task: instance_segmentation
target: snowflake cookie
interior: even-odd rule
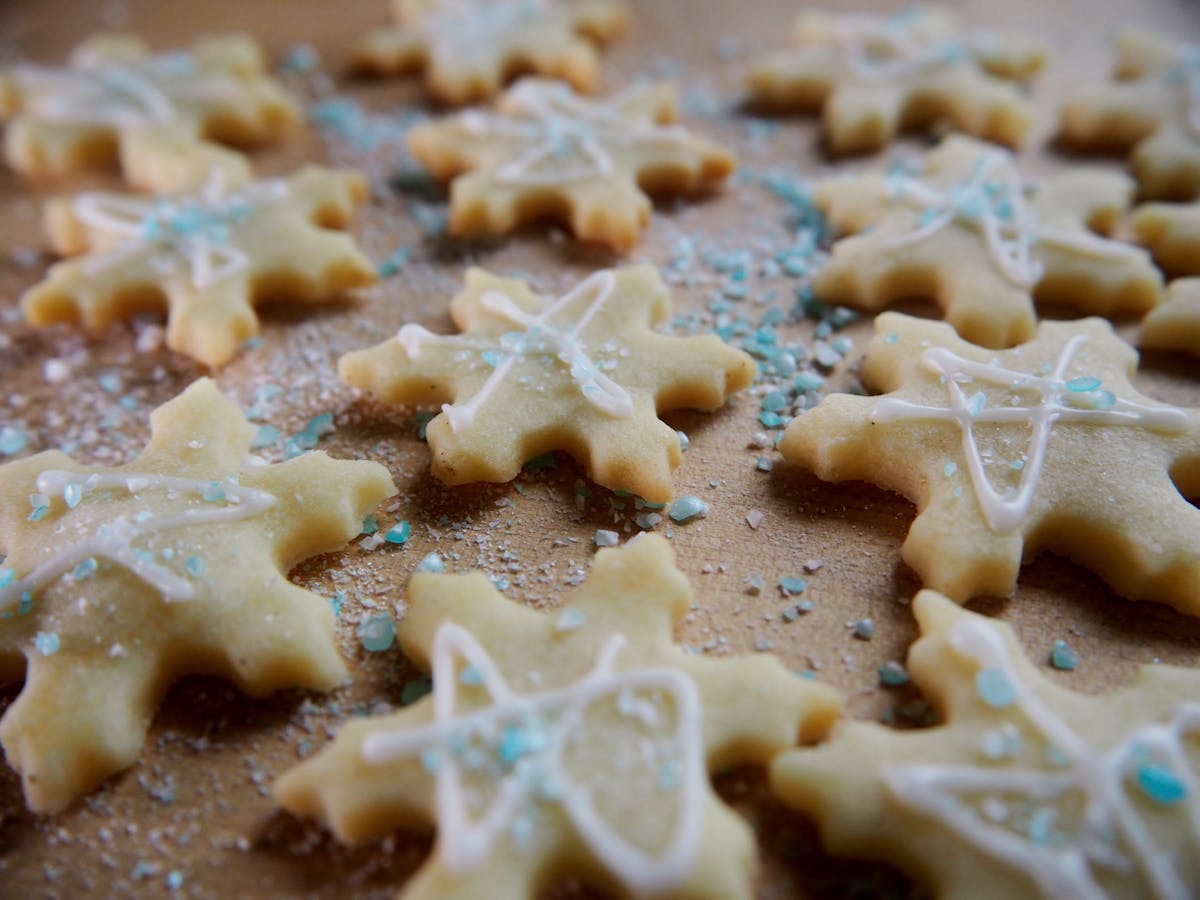
[[[960,131],[1010,146],[1019,145],[1030,127],[1031,109],[1019,86],[1042,69],[1047,54],[1041,43],[981,32],[973,34],[964,30],[956,13],[939,6],[915,6],[889,16],[805,11],[798,18],[794,34],[797,47],[770,55],[753,67],[748,80],[752,101],[762,107],[822,114],[827,147],[837,154],[872,152],[891,142],[899,130],[927,129],[944,121]]]
[[[1186,278],[1172,282],[1168,289],[1165,302],[1150,313],[1142,323],[1140,345],[1147,348],[1181,350],[1200,357],[1200,278]]]
[[[1147,247],[1160,267],[1171,276],[1200,276],[1200,202],[1185,204],[1149,203],[1138,207],[1130,219],[1130,225],[1139,242]]]
[[[294,126],[299,116],[293,102],[276,82],[267,77],[259,45],[244,34],[198,39],[190,49],[152,55],[141,41],[129,35],[107,34],[94,37],[76,48],[65,68],[21,64],[0,72],[0,119],[9,118],[5,138],[7,160],[13,168],[31,177],[58,177],[118,162],[128,182],[146,190],[179,190],[197,186],[217,168],[232,180],[246,180],[251,172],[245,156],[220,145],[246,146],[278,141]]]
[[[668,315],[668,292],[655,268],[647,265],[596,272],[556,299],[543,298],[518,279],[504,279],[474,267],[467,272],[465,289],[452,300],[450,314],[461,335],[437,335],[416,324],[405,325],[394,338],[374,347],[342,356],[338,367],[343,380],[390,403],[441,403],[441,412],[426,426],[434,474],[446,484],[511,481],[527,460],[553,450],[566,450],[585,465],[594,481],[608,488],[627,491],[653,502],[664,502],[673,495],[671,472],[682,460],[678,433],[659,419],[657,413],[680,408],[717,409],[730,394],[749,385],[757,372],[753,359],[713,335],[677,337],[658,334],[651,329]]]
[[[175,680],[187,674],[220,675],[256,697],[290,686],[324,690],[341,682],[347,674],[333,641],[333,614],[325,599],[288,583],[287,573],[304,558],[337,550],[359,533],[363,517],[395,490],[385,469],[372,461],[335,461],[315,451],[278,465],[265,465],[248,456],[254,429],[206,378],[151,414],[151,442],[134,462],[112,469],[86,467],[55,450],[0,466],[0,605],[0,654],[8,680],[20,680],[24,656],[24,687],[0,720],[0,737],[8,762],[21,773],[28,807],[39,812],[55,812],[136,760],[158,700]]]
[[[881,397],[833,395],[791,422],[780,447],[785,457],[829,481],[864,480],[899,492],[917,504],[919,514],[903,547],[903,557],[929,586],[961,602],[978,595],[1009,595],[1014,591],[1021,561],[1049,548],[1092,568],[1125,597],[1166,602],[1187,613],[1200,614],[1200,512],[1180,495],[1200,496],[1200,414],[1145,400],[1129,383],[1138,358],[1103,319],[1042,323],[1031,342],[997,353],[961,341],[947,325],[893,313],[879,315],[862,369],[864,385],[888,393]]]
[[[423,72],[432,95],[442,102],[459,105],[490,98],[517,74],[532,73],[565,80],[580,91],[594,91],[598,81],[598,56],[595,46],[624,32],[629,17],[626,5],[616,0],[392,0],[397,24],[370,32],[357,51],[357,63],[362,70],[378,74]]]
[[[409,135],[412,154],[439,180],[451,182],[450,233],[458,236],[506,233],[525,223],[550,217],[567,222],[576,237],[626,251],[635,241],[651,215],[650,194],[698,194],[711,189],[733,171],[734,159],[727,151],[673,123],[676,115],[675,91],[669,84],[633,86],[603,101],[584,98],[562,83],[541,79],[524,79],[502,95],[495,112],[472,110],[414,128]]]
[[[1057,686],[1024,656],[1009,627],[962,609],[932,591],[922,591],[912,603],[923,635],[910,651],[908,668],[941,715],[944,724],[928,729],[902,732],[868,723],[845,723],[827,745],[779,754],[771,766],[772,789],[788,803],[815,817],[825,847],[834,854],[887,860],[920,880],[941,900],[1046,900],[1150,897],[1188,900],[1200,881],[1200,678],[1195,671],[1163,666],[1143,667],[1133,685],[1102,697],[1085,696]]]
[[[837,691],[788,672],[770,655],[717,661],[674,646],[671,631],[692,606],[692,593],[665,538],[646,533],[619,549],[598,550],[590,576],[556,616],[540,613],[502,597],[484,574],[413,576],[409,591],[409,609],[397,632],[406,654],[433,674],[433,695],[393,715],[348,721],[331,747],[282,775],[273,790],[282,805],[295,814],[322,818],[343,841],[359,842],[405,827],[435,825],[439,834],[430,858],[401,894],[405,898],[535,898],[555,879],[576,874],[586,882],[644,897],[750,898],[756,847],[749,827],[714,794],[707,775],[733,765],[765,762],[778,751],[824,736],[840,712]]]
[[[37,327],[60,322],[80,323],[95,333],[119,320],[159,306],[167,311],[167,346],[212,367],[230,361],[245,340],[258,333],[257,303],[285,298],[310,303],[331,299],[344,289],[374,283],[378,273],[350,236],[334,229],[346,227],[354,207],[366,198],[366,182],[357,172],[308,166],[289,178],[226,185],[219,170],[200,192],[154,198],[90,192],[51,202],[47,211],[47,231],[57,253],[79,256],[53,266],[45,280],[29,289],[21,299],[26,318]]]
[[[1115,81],[1080,93],[1067,101],[1061,110],[1059,138],[1064,145],[1081,151],[1131,152],[1130,162],[1143,196],[1149,199],[1191,200],[1200,197],[1200,44],[1180,44],[1173,40],[1137,30],[1125,30],[1116,39]]]
[[[829,260],[814,276],[813,289],[818,299],[875,310],[915,296],[933,298],[963,338],[988,347],[1006,347],[1030,338],[1036,323],[1034,302],[1068,305],[1094,315],[1142,314],[1160,301],[1162,278],[1146,250],[1099,236],[1113,228],[1133,197],[1134,184],[1117,172],[1075,171],[1048,178],[1031,192],[1006,150],[956,135],[926,154],[921,172],[899,168],[832,179],[817,186],[814,199],[837,232],[853,234],[834,243]]]

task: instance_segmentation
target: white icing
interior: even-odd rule
[[[969,178],[944,190],[901,171],[888,176],[888,193],[892,199],[913,204],[922,210],[922,222],[916,229],[890,239],[890,246],[904,246],[927,239],[953,223],[973,225],[982,229],[992,261],[1010,282],[1029,289],[1042,277],[1043,265],[1032,257],[1032,249],[1039,245],[1062,247],[1082,254],[1103,258],[1141,258],[1143,253],[1139,248],[1103,238],[1083,230],[1076,231],[1044,224],[1025,200],[1025,187],[1009,153],[994,147],[981,155]]]
[[[504,184],[528,187],[560,185],[608,175],[614,171],[613,146],[627,151],[633,148],[656,144],[679,145],[687,136],[680,126],[657,124],[648,114],[635,118],[621,108],[640,88],[635,86],[603,103],[581,97],[562,84],[527,80],[518,83],[506,96],[507,110],[504,116],[472,110],[460,115],[459,122],[473,135],[517,141],[524,147],[517,157],[496,168],[495,177]]]
[[[414,27],[429,40],[432,56],[442,64],[460,62],[463,56],[471,56],[496,49],[498,44],[511,38],[512,32],[519,34],[534,19],[547,13],[552,8],[548,0],[439,0],[418,21]]]
[[[66,502],[68,489],[73,492],[73,504],[85,503],[89,495],[101,491],[124,491],[135,497],[147,490],[164,491],[172,498],[178,495],[202,496],[218,490],[220,499],[173,513],[153,513],[146,510],[134,516],[121,516],[99,526],[94,532],[68,547],[51,554],[24,577],[16,579],[0,590],[0,610],[16,606],[26,594],[33,595],[88,559],[106,559],[128,570],[160,591],[167,601],[182,601],[195,597],[195,584],[162,564],[152,553],[135,547],[134,542],[141,537],[188,526],[224,524],[257,516],[278,502],[272,494],[241,486],[230,480],[211,482],[154,474],[125,473],[83,474],[60,470],[45,470],[36,477],[36,490],[50,499],[58,498]]]
[[[949,421],[958,425],[962,436],[962,448],[976,497],[991,530],[1001,533],[1011,532],[1022,524],[1031,506],[1043,469],[1051,431],[1058,422],[1114,426],[1132,426],[1169,433],[1185,432],[1193,422],[1186,411],[1168,406],[1152,406],[1116,397],[1108,408],[1088,408],[1063,402],[1073,397],[1083,401],[1085,397],[1067,388],[1066,373],[1075,354],[1088,338],[1077,334],[1066,343],[1052,371],[1044,377],[962,358],[944,347],[931,347],[922,356],[923,365],[941,378],[949,394],[949,407],[928,406],[888,397],[877,400],[870,417],[875,424],[902,421]],[[1032,432],[1016,492],[999,493],[988,480],[983,458],[973,432],[975,424],[1024,424]],[[1012,397],[1013,403],[1001,406],[973,405],[962,386],[973,379],[1013,390],[1031,391],[1040,395],[1040,402],[1032,406],[1016,405],[1017,396]]]
[[[137,256],[149,253],[162,262],[161,252],[183,259],[192,285],[197,291],[203,291],[246,269],[249,261],[244,251],[233,244],[234,230],[255,208],[280,202],[287,197],[289,188],[286,182],[277,180],[255,182],[231,193],[226,189],[220,169],[213,173],[199,194],[182,197],[143,198],[89,191],[76,196],[72,202],[74,215],[82,224],[115,242],[115,246],[89,258],[84,264],[86,274],[98,275]],[[175,260],[166,260],[165,268],[173,271]]]
[[[453,431],[457,432],[470,427],[484,404],[510,373],[519,360],[527,354],[551,352],[568,368],[572,379],[586,400],[597,408],[614,417],[627,417],[633,414],[633,399],[625,389],[597,369],[585,350],[580,336],[615,290],[615,276],[610,269],[589,276],[537,315],[527,313],[500,291],[489,291],[480,299],[484,308],[514,323],[524,332],[520,340],[503,346],[504,359],[500,360],[478,391],[466,401],[441,406]],[[422,344],[439,337],[419,326],[407,325],[395,336],[411,359],[418,358]],[[594,297],[582,315],[565,332],[551,323],[554,317],[594,290]]]
[[[80,64],[67,68],[52,68],[30,65],[17,65],[13,74],[22,93],[22,104],[27,111],[45,120],[67,124],[124,128],[168,124],[178,117],[177,102],[192,103],[236,99],[239,89],[238,81],[225,74],[201,71],[191,54],[169,53],[145,58],[132,63],[103,61]]]
[[[991,624],[972,617],[955,621],[948,633],[949,644],[959,656],[1003,673],[1015,696],[1013,705],[1056,752],[1064,765],[1052,770],[1017,767],[924,764],[887,767],[882,776],[891,795],[902,804],[940,822],[982,852],[1028,875],[1048,900],[1067,897],[1102,900],[1109,896],[1095,876],[1096,866],[1128,874],[1134,866],[1149,887],[1149,895],[1162,900],[1189,900],[1194,894],[1129,797],[1124,784],[1141,755],[1151,750],[1185,789],[1183,800],[1193,856],[1200,841],[1200,785],[1191,771],[1183,745],[1184,737],[1200,733],[1200,703],[1180,703],[1167,723],[1137,725],[1109,750],[1094,749],[1019,678],[1006,640]],[[1068,841],[1036,841],[984,816],[969,805],[962,794],[986,794],[1000,813],[1005,809],[999,795],[1018,795],[1033,804],[1047,805],[1069,794],[1080,795],[1084,803],[1078,836]]]
[[[966,48],[963,41],[952,38],[937,20],[933,20],[916,9],[910,9],[888,16],[854,14],[837,16],[832,23],[832,41],[846,57],[852,79],[867,83],[880,83],[909,78],[949,65],[963,58]]]
[[[439,627],[432,651],[433,721],[426,726],[403,731],[367,735],[362,746],[362,758],[369,764],[381,765],[430,752],[435,753],[436,803],[439,826],[438,854],[451,873],[462,874],[480,866],[499,837],[510,830],[523,812],[539,802],[556,802],[594,855],[633,893],[654,894],[677,887],[690,875],[701,841],[706,780],[699,695],[692,680],[677,668],[657,667],[614,671],[615,660],[626,640],[615,633],[602,645],[593,668],[576,682],[560,688],[524,694],[514,692],[489,655],[470,632],[451,622]],[[674,709],[674,728],[666,740],[679,777],[673,788],[675,829],[665,849],[652,856],[628,842],[614,825],[604,821],[593,804],[591,788],[573,781],[563,761],[568,742],[584,738],[578,733],[590,705],[635,691],[670,698]],[[494,799],[480,818],[470,819],[456,747],[472,737],[494,738],[505,725],[520,725],[536,718],[544,728],[543,739],[498,783]],[[457,712],[458,658],[473,668],[492,703],[467,712]],[[645,713],[630,717],[645,724]]]

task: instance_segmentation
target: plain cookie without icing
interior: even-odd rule
[[[733,171],[734,159],[727,151],[676,124],[675,90],[667,84],[633,86],[603,101],[581,97],[565,85],[542,79],[524,79],[503,94],[495,111],[472,110],[413,128],[409,135],[410,151],[438,180],[451,182],[449,233],[458,236],[508,233],[523,224],[548,218],[565,221],[578,239],[602,243],[620,251],[630,249],[649,220],[652,207],[649,195],[700,194],[715,187]]]
[[[432,855],[400,895],[405,898],[527,900],[566,875],[607,890],[639,896],[723,900],[751,897],[756,848],[750,829],[711,789],[708,774],[740,763],[763,764],[777,751],[824,736],[840,712],[836,690],[789,673],[770,655],[716,661],[674,646],[670,632],[692,606],[692,593],[665,538],[646,533],[622,548],[598,550],[588,581],[567,596],[557,616],[531,610],[500,595],[485,574],[413,576],[409,589],[409,608],[397,631],[405,653],[433,676],[433,696],[390,716],[348,721],[330,747],[285,773],[273,787],[278,801],[293,814],[321,818],[345,842],[362,842],[400,828],[438,828]]]
[[[832,152],[840,154],[874,152],[892,141],[900,130],[925,130],[944,121],[956,130],[1012,147],[1019,146],[1030,126],[1031,108],[1018,83],[1031,79],[1045,64],[1046,50],[1040,42],[964,30],[957,15],[948,8],[923,4],[886,16],[807,10],[799,15],[794,30],[795,48],[770,55],[753,66],[748,79],[751,102],[769,109],[823,114],[825,141]]]
[[[813,291],[819,300],[874,310],[914,297],[931,297],[943,311],[945,317],[965,339],[989,347],[1008,347],[1032,337],[1036,322],[1034,302],[1070,306],[1092,315],[1142,314],[1159,302],[1163,279],[1144,249],[1099,236],[1112,230],[1132,199],[1134,184],[1125,176],[1116,172],[1074,171],[1048,178],[1031,193],[1007,151],[969,138],[953,135],[927,154],[921,172],[898,169],[833,178],[816,186],[814,200],[837,232],[851,235],[836,241],[825,264],[814,274]]]
[[[190,49],[152,55],[140,40],[130,35],[100,33],[77,47],[65,68],[21,64],[0,71],[0,120],[7,118],[5,148],[8,164],[30,177],[60,177],[95,168],[109,168],[118,162],[126,180],[136,187],[157,192],[194,189],[219,170],[229,182],[248,179],[251,167],[243,155],[222,145],[244,147],[279,141],[295,126],[299,117],[295,104],[280,85],[266,75],[260,47],[251,38],[239,34],[198,39]]]
[[[287,573],[303,559],[340,549],[360,532],[363,517],[396,491],[385,468],[371,461],[336,461],[315,451],[277,465],[256,464],[248,457],[254,429],[208,379],[202,379],[151,415],[151,442],[134,462],[108,470],[83,466],[55,450],[0,466],[0,547],[7,556],[0,567],[0,669],[8,682],[24,679],[22,691],[0,719],[0,737],[8,763],[21,773],[27,805],[40,814],[59,811],[137,758],[158,701],[172,683],[189,674],[217,675],[258,697],[289,686],[327,691],[347,677],[336,648],[329,602],[288,582]]]
[[[1190,614],[1200,614],[1200,512],[1183,497],[1200,495],[1200,418],[1195,410],[1174,408],[1142,398],[1130,383],[1138,358],[1103,319],[1042,323],[1032,342],[998,353],[963,342],[947,325],[886,312],[878,317],[862,368],[863,384],[885,396],[832,395],[791,422],[779,447],[786,458],[829,481],[864,480],[898,492],[916,503],[918,514],[903,546],[903,557],[927,585],[961,602],[980,595],[1011,595],[1022,563],[1046,549],[1059,552],[1094,570],[1124,597],[1162,601]]]
[[[1144,666],[1133,685],[1099,698],[1075,693],[1050,682],[1022,653],[1009,627],[961,609],[932,591],[922,591],[912,603],[923,634],[909,652],[908,669],[944,721],[934,728],[902,732],[867,723],[844,723],[827,745],[780,754],[771,765],[771,786],[781,799],[815,818],[825,847],[834,854],[889,861],[924,883],[940,900],[1002,900],[1147,897],[1187,899],[1200,881],[1200,797],[1196,790],[1200,751],[1200,678],[1195,671],[1161,666]]]
[[[1149,203],[1139,206],[1130,218],[1130,225],[1138,241],[1149,249],[1158,265],[1169,275],[1175,277],[1200,275],[1200,202],[1187,204]]]
[[[461,335],[437,335],[415,324],[405,325],[394,338],[369,349],[349,353],[339,360],[339,373],[346,383],[370,392],[386,403],[441,403],[441,413],[426,425],[434,475],[449,485],[512,480],[527,460],[553,450],[565,450],[586,466],[591,479],[606,487],[630,492],[652,502],[666,502],[673,494],[671,471],[682,461],[678,434],[658,418],[658,413],[679,408],[717,409],[733,393],[751,384],[757,366],[745,352],[728,346],[714,335],[674,337],[652,331],[669,314],[667,289],[653,266],[598,271],[555,300],[541,297],[520,280],[500,278],[476,267],[467,271],[465,289],[452,300],[450,314]]]
[[[227,185],[219,173],[196,193],[150,198],[101,193],[84,193],[49,203],[46,228],[56,252],[77,257],[52,266],[45,280],[25,291],[21,305],[30,324],[79,323],[95,334],[116,321],[156,308],[166,308],[168,346],[209,366],[221,366],[233,358],[242,344],[260,330],[255,308],[261,301],[287,299],[311,304],[332,299],[345,289],[372,284],[378,273],[349,235],[335,230],[347,227],[354,208],[367,197],[366,181],[357,172],[308,166],[289,178]]]
[[[1200,278],[1186,278],[1172,282],[1168,289],[1165,302],[1146,317],[1142,324],[1139,345],[1148,348],[1184,351],[1200,357]]]

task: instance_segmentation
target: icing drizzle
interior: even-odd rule
[[[527,80],[518,83],[506,94],[507,114],[503,116],[475,110],[460,114],[459,121],[470,134],[517,141],[526,146],[517,157],[496,168],[494,175],[500,182],[511,185],[533,187],[570,183],[613,174],[614,164],[611,147],[625,149],[654,144],[677,145],[686,138],[686,131],[677,125],[660,125],[645,114],[635,119],[620,109],[640,88],[635,86],[602,103],[582,98],[562,84]]]
[[[627,417],[633,414],[633,399],[625,389],[597,369],[584,348],[580,336],[614,292],[616,280],[611,269],[592,274],[535,316],[525,312],[503,292],[487,291],[480,300],[484,308],[512,322],[520,328],[521,332],[504,336],[500,341],[504,354],[479,390],[466,401],[441,406],[455,432],[471,427],[482,406],[510,373],[520,358],[532,353],[550,353],[568,367],[572,379],[586,400],[597,408],[614,417]],[[418,359],[422,344],[440,338],[418,325],[408,324],[401,328],[395,339],[402,344],[409,358]],[[553,318],[592,292],[594,296],[582,315],[565,331],[552,324]]]
[[[889,246],[903,246],[925,240],[955,222],[967,223],[982,229],[993,263],[1011,283],[1029,289],[1042,277],[1043,265],[1031,255],[1036,245],[1056,246],[1103,258],[1141,258],[1140,249],[1084,231],[1077,232],[1044,224],[1025,200],[1025,187],[1009,153],[994,147],[981,155],[968,178],[944,190],[902,171],[892,172],[887,179],[887,193],[891,199],[915,205],[921,210],[920,224],[914,229],[890,239]]]
[[[200,292],[244,270],[249,263],[245,252],[231,243],[233,229],[247,218],[257,206],[281,202],[288,194],[288,185],[281,180],[255,182],[233,193],[227,192],[221,170],[216,169],[206,183],[200,194],[177,198],[144,199],[131,196],[94,192],[81,193],[73,201],[73,210],[77,219],[87,227],[115,239],[117,247],[87,259],[83,266],[88,275],[97,275],[140,254],[165,251],[173,258],[166,261],[167,272],[174,271],[176,257],[186,264],[192,288]]]
[[[872,423],[907,421],[949,421],[958,425],[962,436],[962,448],[976,496],[990,529],[1006,534],[1021,526],[1030,508],[1044,465],[1051,431],[1057,422],[1115,426],[1133,426],[1170,433],[1183,432],[1192,422],[1186,411],[1171,407],[1147,405],[1117,397],[1102,388],[1098,378],[1065,379],[1073,357],[1088,338],[1077,334],[1065,344],[1052,370],[1044,377],[962,358],[945,347],[929,347],[922,356],[922,364],[941,379],[949,394],[949,407],[928,406],[886,396],[877,401],[871,412]],[[1028,426],[1031,436],[1016,492],[1000,494],[988,480],[982,455],[973,431],[975,424],[1018,424]],[[975,379],[1012,390],[1028,390],[1040,395],[1037,405],[1015,405],[989,406],[981,392],[968,397],[962,386]]]
[[[1001,672],[1011,688],[1012,705],[1047,743],[1059,767],[1051,770],[1019,767],[925,764],[888,767],[882,777],[895,800],[942,823],[981,851],[1028,875],[1047,898],[1071,896],[1087,900],[1104,900],[1108,895],[1095,876],[1094,865],[1128,873],[1132,864],[1144,878],[1152,896],[1161,900],[1186,900],[1194,894],[1127,794],[1126,781],[1152,770],[1173,786],[1169,793],[1150,794],[1152,802],[1165,806],[1182,803],[1186,811],[1187,834],[1194,847],[1200,843],[1200,785],[1191,771],[1183,745],[1184,737],[1200,733],[1200,703],[1180,703],[1167,723],[1140,725],[1107,751],[1095,750],[1019,679],[1006,640],[988,623],[970,617],[957,620],[947,633],[950,645],[958,655],[979,665],[983,671]],[[1031,820],[1028,837],[1006,826],[1003,817],[970,807],[962,794],[983,795],[1002,805],[998,794],[1016,794],[1033,803],[1046,804],[1072,793],[1082,797],[1080,832],[1073,840],[1055,840],[1052,824],[1035,827]]]
[[[0,590],[0,610],[14,607],[87,560],[106,559],[128,570],[160,591],[167,601],[189,600],[195,596],[195,584],[161,563],[151,551],[134,547],[134,541],[140,537],[183,527],[227,523],[257,516],[278,502],[272,494],[240,485],[231,479],[220,481],[202,481],[165,475],[132,473],[84,474],[60,470],[45,470],[36,477],[36,490],[48,499],[60,498],[70,510],[97,492],[123,491],[135,497],[147,490],[165,491],[172,498],[186,494],[200,498],[205,505],[171,513],[156,514],[146,510],[132,516],[121,516],[99,526],[95,532],[67,548],[54,553],[25,576],[12,581]]]
[[[912,8],[887,16],[863,15],[838,15],[832,24],[833,41],[845,55],[853,78],[861,82],[876,83],[909,77],[956,62],[964,58],[966,52],[963,42],[946,36],[936,21],[931,20],[918,9]]]
[[[599,649],[593,669],[566,687],[528,694],[514,693],[486,651],[469,631],[447,622],[435,634],[432,658],[434,722],[408,731],[370,734],[364,740],[361,753],[366,763],[378,765],[417,755],[435,772],[439,832],[438,851],[445,865],[456,874],[479,867],[500,835],[511,830],[521,813],[540,800],[556,801],[593,854],[635,893],[655,893],[677,887],[689,875],[701,841],[705,779],[699,695],[692,680],[677,668],[653,667],[614,671],[615,660],[626,642],[621,634],[612,633]],[[675,709],[675,726],[665,741],[674,778],[669,788],[677,796],[676,828],[666,848],[655,857],[630,844],[617,829],[604,821],[592,802],[592,790],[572,780],[563,763],[568,742],[579,739],[585,713],[593,703],[613,699],[620,714],[641,722],[647,728],[659,723],[659,705],[634,693],[669,696]],[[511,726],[526,727],[535,720],[539,740],[527,742],[511,771],[501,777],[494,799],[480,819],[470,820],[460,766],[461,750],[473,737],[504,753],[504,738]],[[456,685],[463,679],[456,669],[456,657],[465,661],[492,703],[467,712],[456,712]]]

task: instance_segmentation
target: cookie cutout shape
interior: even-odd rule
[[[45,280],[27,290],[21,304],[30,324],[79,323],[94,333],[149,308],[166,308],[168,347],[210,366],[221,366],[233,358],[241,344],[260,330],[255,308],[260,302],[285,298],[312,304],[334,298],[345,289],[374,283],[378,273],[350,236],[331,229],[346,227],[354,206],[366,199],[367,184],[357,172],[309,166],[287,179],[265,180],[229,187],[218,173],[200,192],[151,198],[102,193],[83,193],[47,206],[47,231],[57,253],[82,256],[54,265]]]
[[[1042,323],[1033,341],[998,354],[961,341],[947,325],[887,312],[878,317],[862,370],[863,383],[884,397],[833,395],[791,422],[780,447],[785,457],[829,481],[864,480],[898,492],[915,502],[919,513],[903,546],[903,557],[927,585],[961,602],[978,595],[1008,595],[1014,591],[1020,564],[1045,548],[1059,552],[1094,570],[1126,598],[1164,601],[1190,614],[1200,614],[1200,512],[1180,495],[1200,496],[1200,415],[1146,400],[1129,383],[1138,358],[1103,319]]]
[[[915,6],[889,16],[841,14],[809,9],[798,17],[794,32],[796,48],[769,55],[750,70],[749,87],[752,102],[771,109],[822,114],[826,146],[837,155],[875,151],[892,141],[900,130],[927,130],[940,123],[981,138],[1014,147],[1021,143],[1030,126],[1031,109],[1018,84],[1033,77],[1044,65],[1046,52],[1042,43],[964,29],[958,16],[941,6]]]
[[[359,69],[378,74],[406,74],[424,71],[428,89],[440,102],[461,105],[490,98],[517,74],[532,73],[565,80],[579,91],[594,91],[598,82],[598,55],[595,45],[616,37],[627,28],[628,10],[623,3],[608,0],[392,0],[397,25],[369,32],[355,56]]]
[[[753,359],[713,335],[678,337],[657,334],[651,328],[667,318],[669,302],[665,286],[654,267],[644,265],[596,272],[554,301],[542,298],[520,280],[500,278],[476,267],[467,271],[465,288],[451,302],[450,315],[462,335],[436,335],[416,324],[406,324],[392,340],[341,357],[338,370],[344,382],[375,394],[385,403],[441,403],[441,413],[426,425],[434,475],[451,486],[479,481],[502,482],[515,478],[525,461],[549,451],[565,450],[585,465],[592,480],[610,489],[627,491],[656,503],[672,497],[671,471],[682,461],[678,433],[658,419],[658,413],[679,408],[718,409],[730,394],[749,385],[757,372]]]
[[[60,177],[95,168],[108,168],[118,161],[124,177],[134,186],[148,190],[180,190],[197,187],[216,169],[230,180],[245,180],[251,173],[245,157],[221,144],[243,147],[280,141],[298,120],[297,108],[281,86],[267,76],[260,48],[250,37],[238,34],[198,39],[190,49],[152,55],[141,41],[130,35],[101,34],[76,47],[66,68],[20,65],[0,73],[0,119],[9,118],[5,136],[6,160],[16,170],[30,177]]]
[[[1115,81],[1081,93],[1068,100],[1061,109],[1059,138],[1064,145],[1079,150],[1130,153],[1130,163],[1145,199],[1190,200],[1200,197],[1200,51],[1195,45],[1182,43],[1131,28],[1119,34],[1116,43]]]
[[[598,886],[642,896],[750,898],[755,854],[751,831],[712,791],[707,775],[733,765],[766,762],[773,753],[825,734],[840,712],[836,690],[789,673],[771,656],[716,661],[673,646],[670,632],[692,606],[692,593],[665,538],[646,533],[619,549],[600,549],[587,581],[567,598],[566,612],[552,617],[503,598],[485,575],[414,575],[398,636],[406,654],[433,674],[433,695],[393,715],[347,721],[332,746],[284,774],[273,789],[281,805],[297,815],[320,817],[346,842],[369,840],[401,827],[435,824],[439,834],[431,857],[402,893],[403,898],[534,897],[554,878],[576,874]]]
[[[1132,182],[1120,173],[1079,171],[1048,178],[1031,195],[1007,151],[968,138],[950,137],[925,156],[923,171],[914,175],[900,169],[835,178],[817,186],[813,199],[838,232],[854,234],[836,242],[825,265],[814,275],[813,290],[819,299],[876,310],[903,299],[930,297],[964,338],[987,347],[1006,347],[1031,338],[1036,322],[1033,301],[1069,305],[1091,314],[1143,313],[1160,300],[1162,279],[1145,250],[1099,236],[1092,230],[1109,231],[1126,209],[1134,190]]]
[[[1130,225],[1139,242],[1149,249],[1158,265],[1171,276],[1200,275],[1200,203],[1182,204],[1150,203],[1139,206],[1130,219]]]
[[[581,97],[564,84],[542,79],[524,79],[504,94],[495,112],[472,110],[412,129],[409,140],[412,153],[438,180],[451,181],[450,233],[457,236],[507,233],[526,223],[552,217],[568,224],[577,238],[627,250],[650,219],[652,194],[698,194],[712,188],[734,170],[734,159],[727,151],[673,123],[676,117],[675,90],[666,84],[634,86],[602,102]]]
[[[1188,278],[1174,281],[1168,289],[1165,302],[1149,314],[1142,324],[1140,345],[1149,348],[1184,351],[1200,357],[1200,278]]]
[[[384,467],[370,461],[335,461],[315,451],[278,465],[263,465],[248,456],[254,429],[206,378],[151,414],[152,440],[136,460],[110,470],[82,466],[56,450],[0,466],[0,547],[7,556],[0,567],[0,662],[9,682],[24,676],[24,688],[0,720],[0,736],[8,762],[21,773],[28,807],[43,814],[59,810],[136,760],[158,700],[175,680],[187,674],[219,675],[255,697],[289,686],[328,690],[347,676],[333,640],[333,616],[326,600],[287,582],[287,572],[305,558],[339,549],[359,532],[363,516],[396,491]]]
[[[942,900],[1015,900],[1021,898],[1191,897],[1200,879],[1200,797],[1196,776],[1200,763],[1200,680],[1194,671],[1163,666],[1143,667],[1133,685],[1105,696],[1084,696],[1055,685],[1024,657],[1009,627],[961,609],[932,591],[922,591],[912,604],[924,635],[910,650],[908,670],[945,721],[932,729],[902,732],[867,723],[846,723],[831,742],[815,749],[782,753],[771,765],[771,786],[785,801],[815,817],[826,848],[834,854],[886,859],[917,878]]]

